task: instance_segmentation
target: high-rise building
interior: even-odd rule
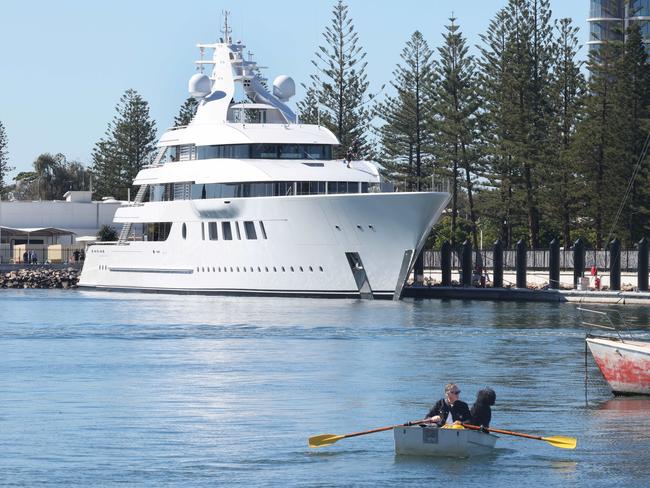
[[[590,50],[596,50],[599,46],[607,41],[624,40],[626,28],[633,23],[637,23],[641,26],[641,30],[647,51],[650,55],[650,0],[590,0],[590,12],[588,20],[590,27],[589,39],[588,43]]]

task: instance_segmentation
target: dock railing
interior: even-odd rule
[[[598,250],[600,251],[586,251],[585,256],[585,269],[589,269],[594,265],[599,271],[610,269],[610,251]],[[550,250],[527,250],[527,270],[545,270],[549,269]],[[620,250],[621,270],[625,272],[635,272],[638,267],[638,250]],[[440,269],[441,265],[440,251],[434,250],[424,250],[424,269]],[[574,266],[574,257],[573,250],[560,250],[560,269],[564,271],[572,270]],[[503,255],[504,270],[516,270],[516,250],[504,250]],[[491,267],[493,258],[493,250],[474,251],[474,262],[478,261],[479,256],[485,267]],[[452,253],[452,268],[461,268],[461,262],[459,253]]]

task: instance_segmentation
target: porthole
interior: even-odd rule
[[[287,271],[285,269],[285,267],[281,267],[282,272],[283,272]]]
[[[253,267],[250,267],[250,272],[254,272],[254,271]]]
[[[236,271],[239,272],[240,272],[240,268],[238,267],[236,267]]]
[[[230,272],[233,272],[233,267],[230,267]]]
[[[322,266],[319,266],[319,269],[322,273],[324,271]]]
[[[215,272],[215,267],[212,267],[212,272]]]
[[[268,272],[269,272],[269,268],[267,267],[265,267],[265,271]]]
[[[299,269],[301,273],[302,272],[304,271],[302,265]]]
[[[216,268],[218,269],[218,272],[221,272],[221,267]]]
[[[313,267],[311,266],[309,266],[309,271],[312,272],[313,272]]]
[[[196,271],[199,272],[200,270],[200,269],[197,265]]]
[[[258,272],[261,272],[261,268],[258,266],[257,268]]]
[[[185,223],[183,223],[182,226],[182,238],[185,239],[186,239],[187,235],[187,228]]]
[[[292,272],[294,272],[294,269],[292,265],[290,268],[291,273]]]
[[[277,268],[275,267],[273,267],[273,271],[276,272],[277,272]]]

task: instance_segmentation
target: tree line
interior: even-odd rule
[[[549,0],[509,0],[492,18],[473,55],[457,18],[451,18],[433,48],[419,30],[410,34],[389,81],[374,94],[369,87],[366,56],[346,3],[337,0],[312,63],[314,70],[297,105],[301,122],[326,125],[341,141],[335,157],[374,158],[400,191],[423,191],[443,187],[451,193],[450,207],[432,233],[430,247],[447,240],[455,246],[469,237],[475,247],[500,238],[508,249],[521,238],[532,248],[544,247],[555,237],[568,247],[579,236],[600,249],[617,236],[627,247],[650,232],[650,173],[643,162],[650,132],[650,66],[638,24],[629,25],[623,41],[610,41],[591,51],[587,61],[579,59],[579,30],[570,19],[554,19]],[[89,169],[60,155],[42,154],[34,163],[34,171],[19,174],[13,187],[5,187],[3,179],[8,170],[6,133],[0,121],[0,192],[10,189],[26,198],[58,197],[61,189],[87,184],[92,173],[94,195],[125,199],[136,173],[154,158],[156,126],[149,116],[148,103],[134,90],[127,90],[117,104],[115,116],[94,148]],[[196,102],[189,98],[181,107],[174,124],[187,125],[195,112]]]
[[[499,238],[508,248],[521,238],[532,248],[544,247],[555,237],[566,246],[581,237],[600,249],[616,236],[628,246],[650,232],[650,190],[647,163],[642,165],[648,143],[650,99],[650,68],[639,25],[631,23],[624,35],[625,41],[610,41],[591,51],[586,62],[579,58],[579,30],[569,18],[553,19],[549,0],[511,0],[493,16],[473,56],[458,20],[452,17],[434,49],[418,30],[406,41],[384,98],[376,102],[369,93],[365,72],[367,63],[346,4],[340,0],[333,6],[332,19],[324,33],[324,43],[315,53],[312,81],[304,86],[307,96],[298,104],[303,121],[325,124],[341,141],[340,158],[356,140],[362,155],[380,161],[387,176],[402,190],[415,191],[434,189],[444,180],[451,195],[450,207],[432,233],[429,246],[448,240],[455,246],[469,237],[475,247]]]

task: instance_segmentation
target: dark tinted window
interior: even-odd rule
[[[209,222],[208,226],[209,234],[209,239],[212,240],[218,240],[218,236],[217,223],[215,222]]]
[[[244,226],[245,234],[247,239],[257,239],[254,223],[250,221],[246,221],[244,222]]]
[[[164,241],[168,238],[171,228],[171,222],[160,222],[158,223],[150,223],[144,224],[144,239],[148,241]]]
[[[225,145],[197,146],[196,151],[197,159],[221,159],[225,158],[240,159],[298,159],[321,160],[332,160],[332,150],[331,145],[315,144],[237,144],[235,145]]]
[[[222,236],[224,240],[232,240],[232,232],[230,222],[222,222]]]

